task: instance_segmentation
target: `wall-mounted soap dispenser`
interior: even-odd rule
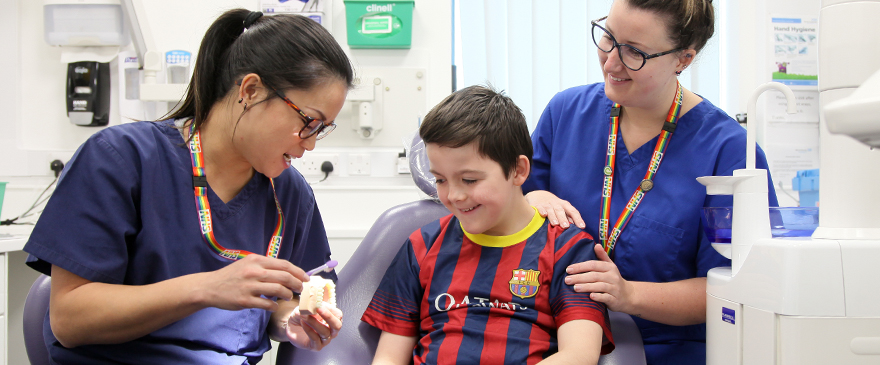
[[[71,123],[82,126],[105,126],[109,124],[110,101],[110,64],[91,61],[83,61],[81,62],[73,62],[68,64],[66,93],[67,113]]]
[[[49,45],[61,47],[61,62],[67,65],[66,90],[66,105],[68,118],[72,124],[83,126],[105,126],[109,124],[110,116],[110,61],[117,58],[120,47],[127,45],[130,41],[128,29],[119,0],[44,0],[44,39]]]

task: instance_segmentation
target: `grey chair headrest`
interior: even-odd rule
[[[431,172],[424,142],[418,133],[415,132],[407,152],[407,156],[409,161],[410,171],[414,182],[419,189],[433,199],[438,201],[438,196],[436,186],[436,180]]]

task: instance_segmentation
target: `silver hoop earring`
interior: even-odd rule
[[[241,99],[237,102],[240,104],[242,103],[243,99],[244,98],[239,98]]]

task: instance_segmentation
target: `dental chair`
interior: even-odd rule
[[[33,284],[28,293],[23,311],[23,333],[27,355],[31,365],[50,365],[48,351],[45,345],[43,334],[43,325],[45,317],[49,307],[49,299],[51,283],[51,277],[44,275],[40,275]]]
[[[337,295],[337,304],[344,314],[343,326],[337,338],[318,352],[299,349],[288,343],[280,343],[276,365],[355,365],[371,363],[377,347],[381,331],[361,321],[360,319],[391,262],[410,234],[423,226],[450,213],[442,204],[432,199],[426,199],[393,207],[381,214],[343,268],[338,272]],[[612,335],[616,346],[612,353],[600,357],[599,365],[635,365],[646,364],[642,339],[638,328],[629,314],[609,311]],[[418,148],[421,141],[417,136],[409,155],[411,172],[416,185],[429,196],[437,197],[432,175],[428,173],[427,161],[423,148]]]

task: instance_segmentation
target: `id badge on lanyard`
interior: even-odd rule
[[[204,158],[202,154],[199,131],[195,129],[193,121],[190,126],[190,133],[192,137],[189,142],[189,146],[192,159],[193,173],[193,183],[196,205],[202,234],[205,241],[213,251],[223,258],[235,261],[254,253],[244,250],[228,249],[219,244],[214,234],[210,206],[207,195],[207,179],[204,172]],[[276,226],[273,231],[266,252],[267,257],[277,258],[281,246],[284,226],[284,215],[277,197],[273,179],[269,178],[272,189],[277,211]]]
[[[604,177],[600,220],[599,225],[599,237],[606,252],[610,255],[622,231],[625,227],[646,193],[652,189],[654,185],[653,181],[669,143],[669,139],[675,130],[681,108],[683,97],[682,87],[679,82],[676,89],[676,93],[653,153],[649,166],[643,179],[613,226],[609,227],[610,221],[611,199],[616,158],[617,140],[621,107],[618,103],[613,104],[610,114],[610,127],[606,157],[606,163],[603,171]]]

